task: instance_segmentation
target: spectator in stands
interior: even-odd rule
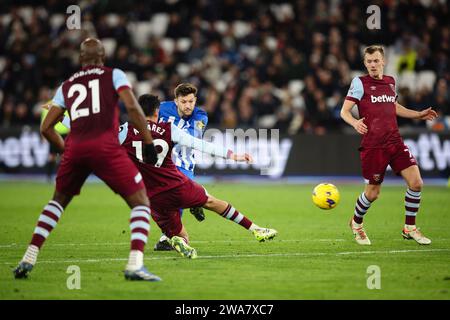
[[[188,4],[180,1],[129,2],[81,2],[83,31],[67,31],[63,20],[58,24],[56,14],[64,14],[71,0],[49,1],[45,6],[31,7],[16,5],[0,7],[0,98],[2,125],[29,122],[39,125],[31,109],[40,99],[40,88],[47,87],[54,90],[55,85],[72,73],[77,63],[76,51],[81,38],[95,32],[100,38],[109,38],[115,40],[115,51],[109,62],[136,75],[136,81],[147,81],[163,100],[169,96],[175,84],[186,81],[192,82],[201,89],[198,93],[199,101],[209,107],[210,124],[223,127],[244,126],[258,126],[260,116],[270,116],[283,132],[311,132],[323,133],[338,129],[334,119],[336,97],[344,96],[350,79],[363,70],[360,48],[375,39],[381,39],[388,48],[388,63],[394,63],[399,54],[398,71],[409,70],[417,73],[426,70],[434,71],[437,79],[432,92],[413,92],[399,89],[399,99],[414,101],[419,108],[433,97],[444,114],[449,114],[448,99],[441,95],[450,80],[450,26],[450,3],[444,1],[382,2],[383,18],[381,30],[366,31],[366,3],[356,1],[288,1],[281,6],[268,0],[245,0],[192,1]],[[132,32],[134,23],[152,23],[154,14],[166,13],[167,25],[157,25],[163,35],[155,36],[153,27],[149,38],[140,43]],[[303,89],[288,94],[290,81],[301,81]],[[164,37],[173,40],[173,51],[167,51]],[[15,110],[21,102],[26,104],[20,107],[20,121]],[[184,48],[177,43],[180,38],[188,42]],[[270,91],[260,95],[257,89],[262,87]],[[414,125],[409,121],[401,125]]]

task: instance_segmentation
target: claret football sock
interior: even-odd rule
[[[51,200],[44,208],[44,209],[39,217],[37,225],[34,231],[32,239],[30,245],[36,246],[39,250],[51,232],[56,226],[64,210],[62,206],[58,202]]]
[[[251,221],[229,204],[228,205],[226,209],[221,215],[223,217],[229,220],[233,221],[247,229],[249,229],[252,225],[252,221]]]
[[[131,250],[138,250],[144,253],[144,249],[146,242],[147,244],[148,235],[150,228],[149,219],[150,221],[150,208],[146,206],[137,206],[132,209],[131,214],[130,224],[131,236]]]
[[[143,265],[143,254],[146,242],[147,244],[148,235],[150,228],[149,220],[150,218],[150,208],[146,206],[137,206],[132,209],[131,214],[130,224],[131,236],[131,250],[129,256],[129,260],[126,269],[130,271],[134,271],[140,269]]]
[[[363,222],[363,218],[367,211],[370,207],[371,203],[367,198],[363,192],[358,198],[356,202],[355,207],[353,221],[355,221],[355,223],[360,224]]]
[[[415,225],[416,221],[416,216],[420,207],[421,193],[420,191],[414,191],[408,188],[405,194],[405,225]]]

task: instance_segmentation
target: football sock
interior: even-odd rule
[[[416,216],[420,206],[421,192],[419,191],[414,191],[408,188],[405,194],[405,225],[415,225]]]
[[[143,265],[143,252],[138,250],[131,250],[129,256],[128,265],[127,263],[126,269],[132,271],[139,270]]]
[[[58,202],[51,200],[44,208],[44,209],[39,217],[38,222],[33,234],[32,239],[29,246],[33,245],[39,249],[43,244],[50,233],[56,226],[64,210],[62,206]]]
[[[256,229],[260,229],[262,228],[257,225],[253,223],[252,223],[250,227],[249,228],[250,231],[252,231]]]
[[[23,255],[22,261],[27,262],[33,265],[37,264],[36,263],[37,257],[39,253],[39,249],[37,246],[33,245],[29,245],[24,256]]]
[[[150,208],[146,206],[137,206],[132,209],[131,214],[130,224],[131,236],[131,251],[136,250],[144,252],[144,248],[146,243],[147,243],[148,235],[150,228],[149,219],[150,221]]]
[[[356,202],[355,207],[354,215],[353,219],[355,223],[360,224],[363,222],[363,218],[367,211],[370,207],[371,203],[372,202],[368,200],[363,192],[358,198]]]
[[[159,240],[159,242],[167,241],[170,240],[164,233],[162,234],[161,235],[161,236]]]
[[[247,218],[238,211],[232,206],[229,203],[226,209],[221,215],[221,216],[238,224],[242,226],[247,229],[250,229],[253,223]]]

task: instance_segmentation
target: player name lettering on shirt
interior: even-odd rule
[[[104,70],[103,70],[99,68],[92,68],[94,69],[84,70],[80,71],[76,73],[71,77],[70,76],[69,81],[72,81],[77,78],[80,77],[84,76],[89,75],[95,74],[100,75],[104,73]]]
[[[148,124],[147,126],[148,130],[150,130],[159,134],[162,136],[165,132],[167,130],[160,127],[155,124]],[[138,136],[139,132],[137,129],[133,128],[133,131],[136,136],[137,134]]]
[[[371,101],[373,103],[389,102],[394,103],[395,101],[395,96],[389,96],[385,94],[384,94],[380,96],[376,96],[370,95]]]
[[[150,125],[148,125],[148,126],[150,130],[159,134],[162,135],[164,134],[166,130],[160,127],[155,124],[152,124],[150,129]]]

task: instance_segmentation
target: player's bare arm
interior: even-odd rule
[[[47,140],[58,148],[62,152],[64,152],[64,140],[58,132],[53,128],[64,116],[64,109],[57,106],[52,106],[49,111],[47,115],[41,125],[40,129],[41,133]]]
[[[41,108],[46,110],[50,110],[50,109],[53,105],[51,103],[48,103],[41,105]],[[58,121],[58,122],[62,122],[64,118],[64,116],[62,116]]]
[[[413,119],[426,120],[434,120],[438,116],[435,110],[434,110],[430,107],[426,109],[421,111],[417,111],[409,109],[405,107],[398,103],[396,103],[396,112],[397,116],[405,118]]]
[[[351,113],[351,110],[355,104],[355,102],[349,100],[345,100],[340,113],[341,117],[344,121],[350,125],[360,134],[365,134],[368,132],[368,128],[364,122],[364,118],[359,119],[355,119]]]

